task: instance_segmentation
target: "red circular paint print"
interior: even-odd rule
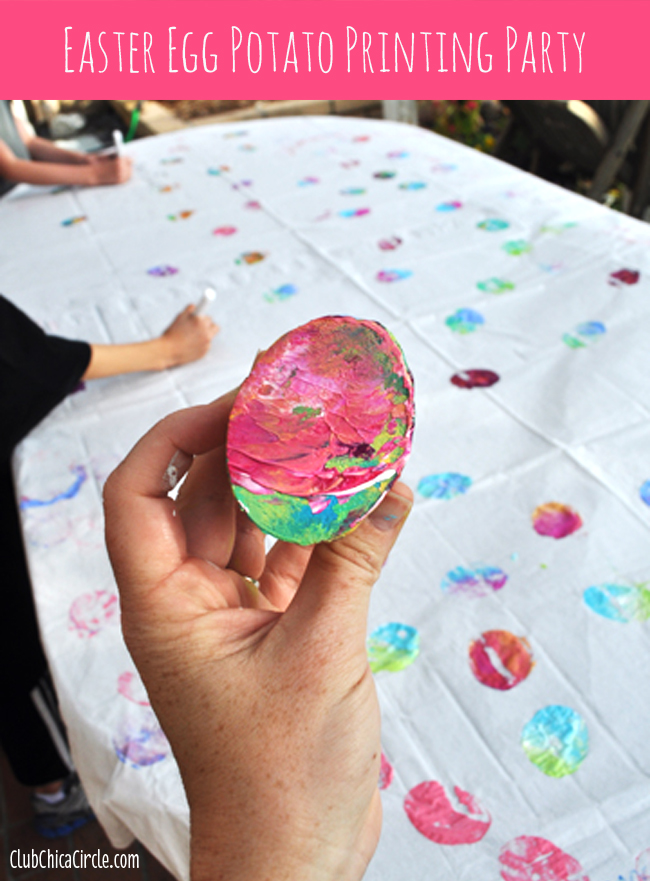
[[[536,532],[540,535],[559,539],[567,536],[580,529],[583,523],[579,513],[567,505],[556,502],[550,502],[538,506],[532,514],[533,526]]]
[[[530,647],[526,639],[518,637],[507,631],[501,630],[490,630],[482,633],[479,639],[475,640],[470,644],[469,651],[470,666],[476,679],[484,685],[499,690],[508,690],[516,686],[528,676],[534,664]]]
[[[500,378],[498,374],[492,371],[484,369],[470,369],[465,371],[461,371],[455,374],[451,377],[450,382],[458,387],[468,389],[489,387],[497,383]]]
[[[501,865],[501,876],[504,881],[589,881],[579,862],[549,841],[542,838],[530,836],[521,836],[507,843],[502,849],[499,858]]]
[[[409,792],[404,803],[405,810],[410,821],[420,833],[434,843],[446,845],[459,845],[476,843],[484,837],[491,824],[491,818],[474,796],[458,787],[454,787],[454,796],[449,795],[441,784],[436,781],[428,781],[418,785]]]

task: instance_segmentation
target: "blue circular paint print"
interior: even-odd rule
[[[373,673],[384,670],[395,672],[402,670],[412,664],[419,653],[419,634],[415,628],[398,622],[391,622],[376,629],[369,638],[367,644],[369,664]]]
[[[435,210],[439,212],[449,212],[457,210],[462,207],[462,203],[458,201],[450,201],[446,202],[442,202],[437,205]]]
[[[430,498],[442,500],[449,500],[466,493],[472,485],[472,481],[470,477],[459,473],[449,472],[444,472],[423,477],[419,482],[417,489],[420,494],[426,498]]]
[[[441,590],[448,595],[462,595],[474,598],[486,596],[504,587],[508,579],[508,575],[500,568],[483,564],[473,564],[471,568],[459,566],[448,572],[441,582]]]
[[[641,500],[647,505],[650,506],[650,480],[646,480],[642,485],[639,490]]]
[[[522,746],[531,762],[548,776],[558,778],[574,773],[586,758],[589,747],[588,731],[584,719],[573,709],[560,705],[550,705],[538,711],[523,729],[521,737]]]
[[[630,586],[605,583],[587,588],[583,595],[583,599],[588,608],[602,617],[621,623],[628,623],[634,621],[644,621],[650,619],[650,591],[643,585]]]
[[[490,232],[500,231],[508,228],[510,224],[504,220],[496,218],[491,218],[480,222],[476,225],[480,229]]]
[[[478,312],[474,310],[466,308],[462,308],[457,310],[454,314],[448,317],[445,322],[446,326],[456,333],[465,334],[472,333],[485,323],[484,317]]]

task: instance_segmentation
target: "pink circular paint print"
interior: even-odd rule
[[[427,781],[416,786],[407,795],[404,806],[408,818],[418,831],[432,842],[445,845],[459,845],[476,843],[484,837],[491,825],[491,818],[474,796],[458,787],[454,787],[454,795],[450,796],[438,781]]]
[[[480,638],[471,643],[469,649],[470,666],[474,675],[479,682],[488,687],[499,690],[509,690],[524,680],[530,673],[534,664],[530,647],[526,639],[518,637],[507,631],[501,630],[491,630],[481,634]]]
[[[507,843],[500,852],[501,874],[503,881],[589,881],[579,862],[546,839],[532,836],[521,836]]]
[[[76,630],[80,637],[90,637],[94,636],[103,630],[105,626],[117,620],[119,612],[117,595],[104,590],[100,590],[90,593],[82,594],[72,603],[69,613],[69,629]]]
[[[130,701],[141,706],[150,707],[150,703],[143,684],[139,677],[133,672],[128,671],[121,674],[118,678],[118,685],[117,687],[118,693]]]
[[[580,514],[567,505],[556,502],[550,502],[537,506],[532,515],[533,527],[539,535],[558,539],[568,536],[581,528],[583,524]]]

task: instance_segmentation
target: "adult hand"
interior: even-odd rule
[[[398,482],[379,507],[350,534],[334,542],[309,548],[278,542],[266,556],[262,534],[236,506],[225,468],[225,436],[234,392],[209,405],[175,413],[153,427],[106,482],[105,493],[107,545],[120,591],[124,636],[179,764],[191,811],[191,872],[193,881],[263,881],[359,881],[377,845],[381,821],[378,776],[380,764],[379,709],[366,655],[367,606],[373,585],[411,507],[412,493]],[[190,469],[176,502],[167,496],[171,484]]]
[[[195,306],[191,303],[180,313],[176,317],[169,327],[164,332],[161,338],[168,350],[169,366],[174,366],[200,359],[206,354],[210,347],[211,340],[219,332],[219,328],[208,315],[195,315]]]
[[[89,156],[88,163],[89,185],[105,185],[120,184],[130,180],[132,173],[132,161],[129,157],[121,156],[104,156],[95,155]]]

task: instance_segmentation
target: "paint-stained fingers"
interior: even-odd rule
[[[264,536],[260,529],[253,523],[244,511],[237,506],[235,538],[234,547],[227,567],[242,575],[258,581],[264,569],[265,563],[265,551]]]
[[[294,544],[278,541],[269,552],[266,558],[266,565],[260,581],[260,590],[265,595],[275,608],[284,611],[290,604],[302,580],[312,554],[313,546],[304,547]]]
[[[188,555],[207,560],[220,568],[227,568],[235,545],[236,515],[236,503],[232,493],[227,475],[225,461],[225,447],[221,447],[196,458],[177,498],[176,511],[185,530]]]

